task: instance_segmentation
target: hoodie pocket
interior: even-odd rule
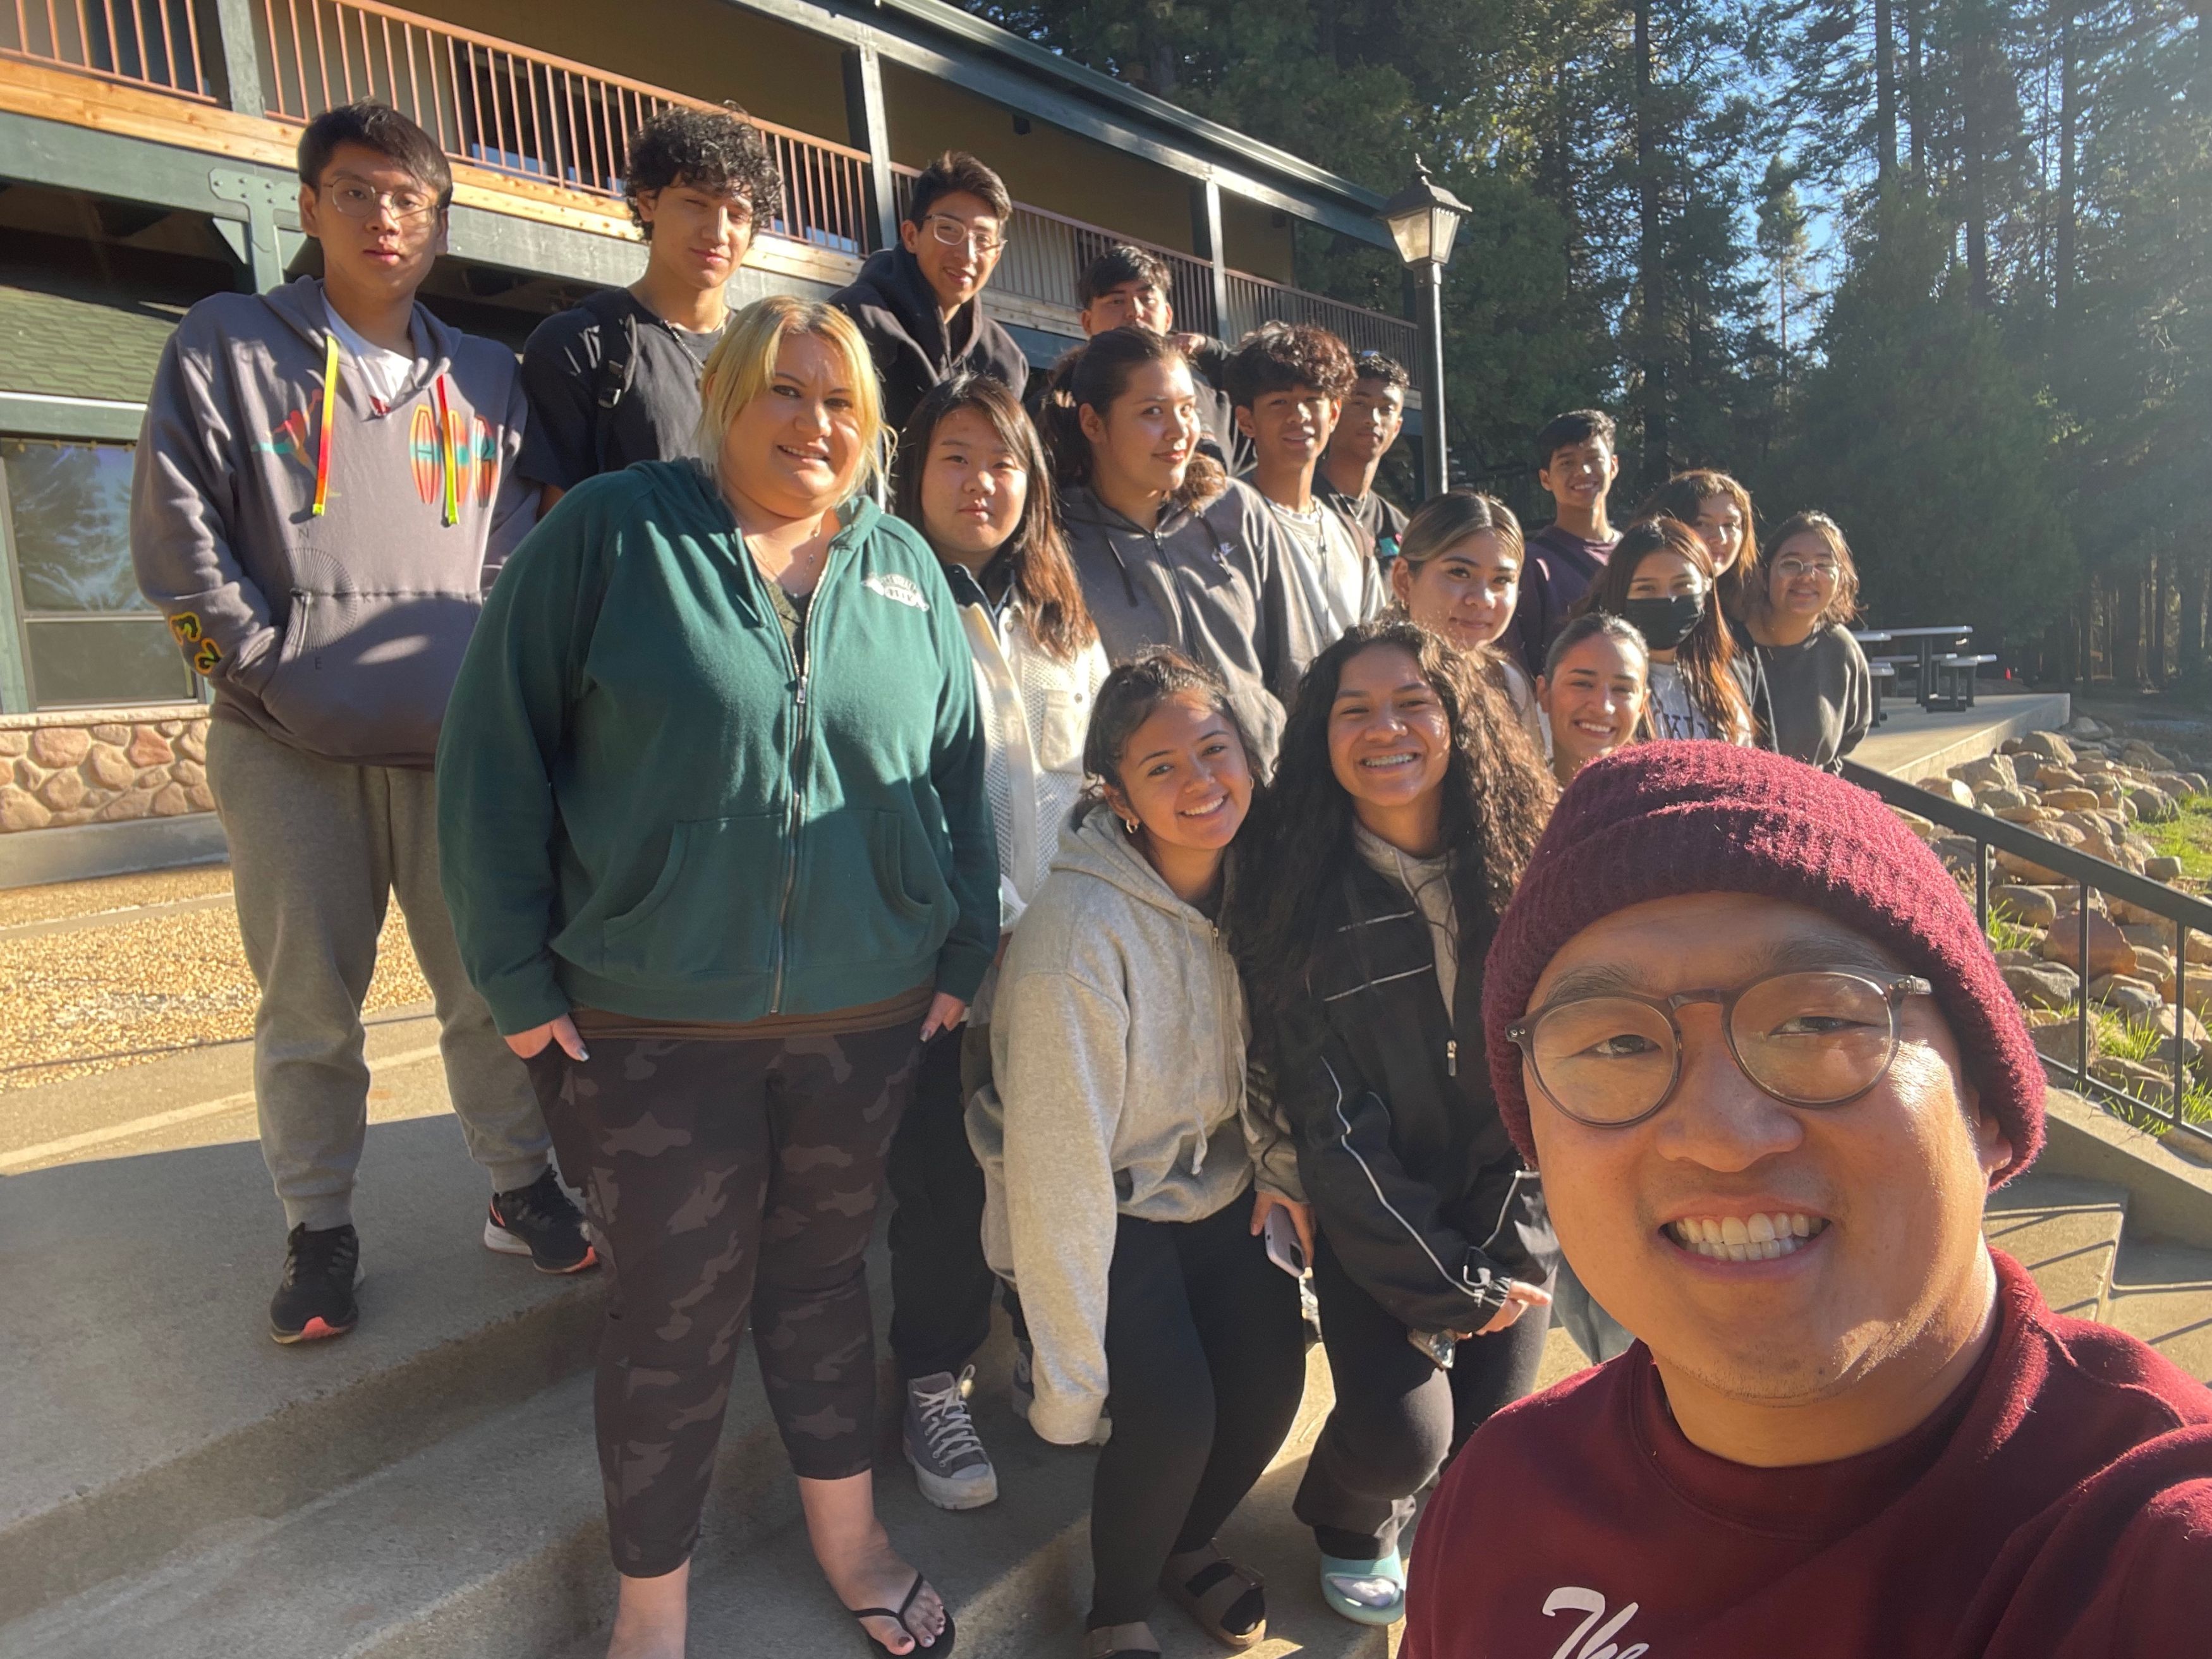
[[[311,751],[343,761],[434,756],[445,707],[483,602],[477,593],[319,592],[295,590],[279,660],[258,693],[265,712]]]
[[[773,969],[776,910],[783,879],[783,817],[775,813],[680,822],[674,827],[661,869],[646,895],[634,907],[608,919],[601,927],[601,966],[649,981],[671,981],[696,977],[715,978]]]
[[[934,952],[949,933],[957,909],[950,886],[922,827],[905,813],[845,808],[806,825],[799,887],[794,896],[789,949],[793,964],[810,968],[897,962]]]

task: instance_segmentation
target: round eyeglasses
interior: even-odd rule
[[[994,231],[984,228],[972,226],[951,216],[933,213],[925,216],[933,240],[945,246],[957,246],[969,243],[980,256],[998,252],[1005,245],[1005,239]]]
[[[1902,1002],[1906,997],[1932,994],[1932,985],[1921,977],[1817,969],[1773,974],[1730,992],[1705,988],[1657,998],[1619,992],[1571,996],[1544,1004],[1505,1033],[1520,1048],[1543,1096],[1567,1116],[1592,1127],[1626,1127],[1642,1122],[1668,1105],[1680,1081],[1682,1042],[1678,1011],[1694,1003],[1718,1004],[1728,1048],[1738,1068],[1761,1091],[1786,1104],[1809,1109],[1843,1105],[1868,1093],[1884,1078],[1899,1048]]]
[[[416,190],[376,191],[356,180],[343,179],[325,187],[325,192],[339,214],[349,219],[365,221],[373,217],[380,206],[389,211],[396,222],[405,226],[428,216],[436,206],[436,197]]]

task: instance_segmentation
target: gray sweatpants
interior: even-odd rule
[[[526,1070],[496,1032],[489,1009],[465,977],[440,886],[434,775],[429,771],[350,764],[303,753],[236,721],[212,721],[206,764],[231,854],[236,908],[246,954],[260,990],[255,1029],[255,1081],[261,1143],[288,1224],[321,1231],[349,1222],[355,1173],[364,1143],[369,1077],[361,1015],[390,897],[397,895],[417,961],[433,994],[449,1092],[471,1152],[499,1192],[529,1185],[548,1164],[549,1134]]]

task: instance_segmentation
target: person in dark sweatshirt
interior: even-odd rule
[[[628,288],[607,289],[538,325],[524,349],[523,376],[532,410],[520,465],[522,475],[542,487],[544,509],[585,478],[644,459],[672,459],[690,454],[698,422],[700,370],[729,316],[724,292],[744,263],[758,224],[775,214],[783,191],[780,173],[758,130],[734,106],[726,112],[677,106],[649,122],[629,142],[623,183],[626,204],[647,245],[647,270]]]
[[[1069,550],[1107,655],[1118,665],[1154,647],[1170,646],[1222,678],[1262,775],[1271,767],[1287,700],[1304,665],[1320,649],[1316,627],[1289,562],[1294,556],[1267,501],[1198,450],[1201,426],[1194,377],[1182,349],[1159,333],[1131,325],[1100,333],[1060,369],[1048,427]]]
[[[1540,431],[1534,445],[1540,484],[1554,501],[1554,521],[1529,538],[1511,635],[1531,678],[1542,672],[1551,642],[1601,571],[1620,538],[1607,519],[1607,497],[1619,471],[1614,422],[1601,410],[1582,410],[1557,416]]]
[[[1403,1659],[1492,1659],[1499,1654],[1716,1659],[2150,1659],[2203,1651],[2212,1624],[2212,1391],[2130,1334],[2051,1311],[2027,1271],[1984,1237],[1991,1191],[2029,1168],[2044,1142],[2047,1081],[1970,902],[1942,862],[1873,793],[1781,756],[1709,742],[1636,744],[1589,763],[1564,793],[1490,949],[1483,1012],[1497,1108],[1516,1146],[1540,1171],[1559,1243],[1592,1293],[1640,1339],[1625,1353],[1492,1419],[1464,1447],[1425,1510],[1414,1553]]]
[[[1544,1351],[1555,1250],[1540,1188],[1501,1124],[1484,1066],[1480,1013],[1485,949],[1553,801],[1553,782],[1504,694],[1438,635],[1403,619],[1357,626],[1314,660],[1292,708],[1273,786],[1255,817],[1249,866],[1266,875],[1236,891],[1231,931],[1254,1010],[1255,1054],[1277,1118],[1286,1128],[1315,1225],[1314,1283],[1336,1397],[1294,1501],[1297,1516],[1315,1530],[1324,1600],[1353,1622],[1388,1626],[1403,1615],[1406,1575],[1400,1544],[1421,1491],[1453,1447],[1532,1386]]]
[[[941,155],[913,181],[899,246],[872,255],[854,283],[832,295],[830,302],[848,314],[860,328],[880,378],[884,417],[892,430],[902,430],[924,394],[957,368],[969,368],[1000,379],[1019,394],[1026,386],[1029,362],[1009,333],[983,312],[981,296],[1004,252],[1012,212],[1012,199],[998,174],[972,155],[954,151]]]
[[[960,1023],[998,945],[998,876],[971,659],[957,608],[927,542],[866,496],[883,434],[872,374],[859,331],[835,308],[775,296],[738,316],[705,368],[700,452],[708,461],[642,462],[570,491],[501,576],[462,672],[440,760],[446,885],[465,962],[538,1091],[567,1170],[580,1179],[616,1277],[600,1352],[596,1421],[621,1597],[613,1651],[681,1650],[690,1567],[744,1322],[799,1484],[811,1542],[833,1589],[888,1652],[951,1644],[943,1601],[893,1551],[873,1509],[875,1363],[865,1256],[889,1147],[929,1038]]]
[[[1409,515],[1375,489],[1377,471],[1401,433],[1411,376],[1400,362],[1376,350],[1364,350],[1355,360],[1355,380],[1314,481],[1316,491],[1362,526],[1375,541],[1377,558],[1387,578],[1406,532]]]
[[[162,351],[134,462],[130,536],[138,580],[215,696],[206,766],[229,849],[240,929],[258,988],[254,1074],[263,1148],[290,1231],[270,1328],[280,1343],[337,1335],[355,1326],[359,1251],[350,1200],[365,1133],[368,1081],[360,1017],[389,899],[396,895],[440,1016],[448,1089],[471,1149],[494,1189],[483,1242],[557,1273],[593,1265],[579,1214],[549,1167],[547,1131],[528,1085],[463,970],[440,889],[432,760],[452,685],[492,578],[533,518],[535,494],[515,472],[527,407],[512,352],[444,326],[413,297],[443,244],[451,172],[434,140],[390,107],[363,103],[331,110],[308,125],[298,144],[301,223],[322,246],[324,273],[264,294],[215,295],[190,310]]]
[[[1771,540],[1770,559],[1744,605],[1744,623],[1764,668],[1771,704],[1776,750],[1832,772],[1863,738],[1872,725],[1874,706],[1871,673],[1863,650],[1847,628],[1857,611],[1858,578],[1848,544],[1836,522],[1821,512],[1804,512],[1786,520]]]

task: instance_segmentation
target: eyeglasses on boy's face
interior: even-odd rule
[[[1005,239],[992,226],[973,225],[946,214],[931,213],[925,216],[925,222],[933,240],[946,246],[970,246],[980,255],[994,254],[1005,246]]]
[[[357,179],[342,179],[323,186],[323,193],[339,214],[351,220],[365,221],[373,217],[380,206],[388,211],[396,222],[404,226],[412,225],[430,215],[438,204],[434,194],[408,187],[380,191]]]
[[[1659,998],[1620,992],[1575,994],[1546,1003],[1509,1030],[1544,1097],[1568,1117],[1593,1128],[1624,1128],[1646,1121],[1669,1103],[1681,1079],[1683,1040],[1678,1012],[1691,1004],[1717,1003],[1730,1055],[1747,1079],[1769,1096],[1790,1106],[1814,1109],[1845,1104],[1867,1094],[1885,1078],[1899,1045],[1902,1003],[1906,997],[1933,994],[1929,981],[1914,975],[1814,969],[1777,973],[1729,991],[1701,988]]]

